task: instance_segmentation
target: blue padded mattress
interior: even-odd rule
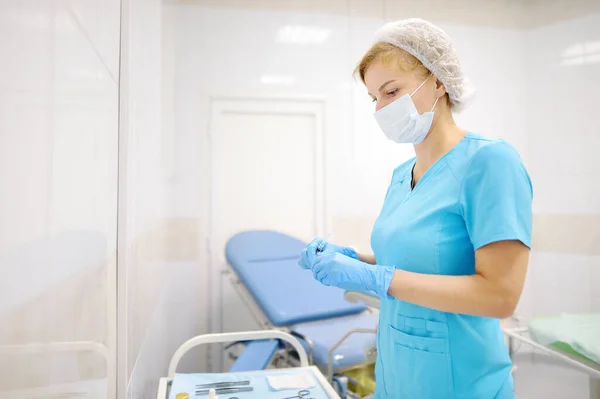
[[[254,230],[239,233],[231,237],[226,245],[225,254],[228,262],[273,325],[281,327],[294,325],[300,323],[356,314],[366,310],[366,305],[359,303],[354,304],[344,300],[344,291],[334,287],[327,287],[314,280],[311,272],[298,266],[301,251],[306,243],[282,233],[266,230]]]

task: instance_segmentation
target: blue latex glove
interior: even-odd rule
[[[317,257],[312,267],[312,271],[315,278],[323,284],[329,286],[333,286],[347,290],[362,292],[373,292],[380,298],[387,297],[387,293],[394,274],[395,267],[390,266],[372,265],[344,255],[339,253],[321,255]]]
[[[297,262],[303,269],[311,269],[311,265],[313,264],[317,256],[321,256],[329,254],[338,253],[342,254],[357,260],[359,259],[358,255],[355,250],[349,247],[344,247],[335,245],[328,242],[323,243],[323,238],[315,238],[306,246],[305,246],[301,253],[301,259]],[[317,250],[322,243],[321,252],[317,252]]]

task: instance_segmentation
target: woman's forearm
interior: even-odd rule
[[[387,294],[398,299],[440,311],[498,318],[510,317],[514,311],[515,304],[501,287],[478,274],[466,276],[455,276],[422,274],[396,269]]]
[[[373,265],[377,264],[376,263],[375,257],[374,254],[363,254],[357,253],[358,256],[360,261]]]

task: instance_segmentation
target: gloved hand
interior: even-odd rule
[[[323,238],[315,238],[306,246],[305,246],[301,253],[301,259],[297,262],[303,269],[310,269],[317,256],[322,256],[327,254],[340,253],[357,260],[359,259],[358,255],[355,250],[349,247],[344,247],[335,245],[328,242],[325,242],[321,248],[321,252],[317,252],[317,250],[323,241]]]
[[[347,290],[362,292],[370,291],[376,294],[379,298],[383,298],[387,297],[387,293],[396,268],[390,266],[372,265],[344,255],[339,253],[321,255],[317,257],[312,267],[312,271],[315,278],[323,284],[329,286],[333,286]]]

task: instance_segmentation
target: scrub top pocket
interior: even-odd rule
[[[390,337],[393,342],[393,356],[388,357],[392,364],[384,365],[386,390],[389,397],[398,398],[439,399],[454,398],[453,389],[451,363],[447,338],[437,338],[418,336],[405,333],[389,325],[389,331]]]

